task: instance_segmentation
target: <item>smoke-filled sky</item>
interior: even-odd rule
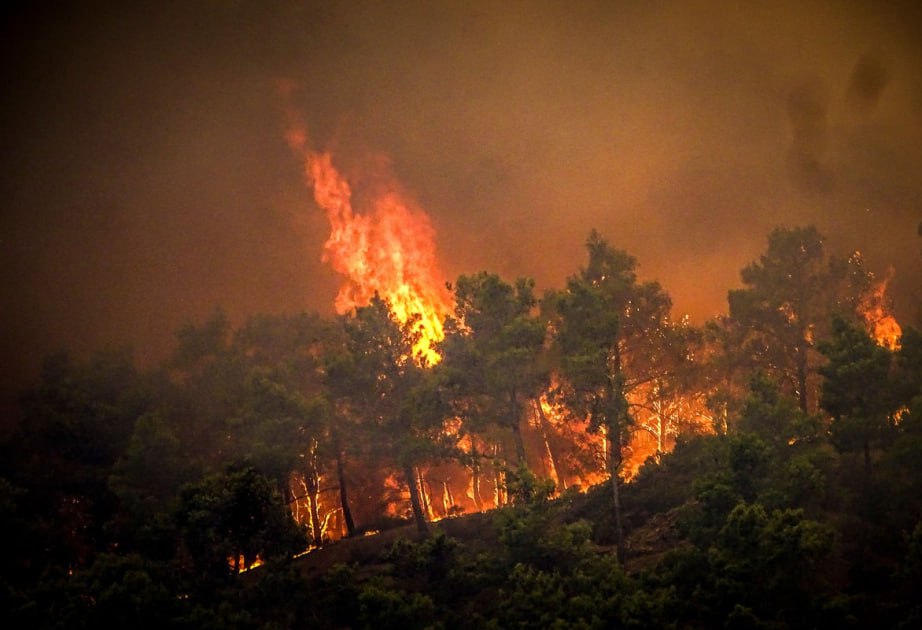
[[[638,258],[643,279],[658,279],[673,297],[676,315],[688,313],[696,322],[726,310],[726,290],[739,285],[739,270],[764,250],[768,231],[776,226],[817,225],[834,253],[860,249],[877,273],[896,268],[892,288],[899,316],[915,319],[922,285],[922,241],[915,232],[922,217],[922,20],[911,2],[476,2],[317,2],[290,0],[190,0],[186,2],[74,2],[19,3],[0,12],[0,139],[0,257],[3,396],[22,386],[44,355],[65,347],[82,354],[104,346],[131,344],[142,361],[161,360],[172,348],[175,329],[222,306],[236,322],[255,312],[330,311],[340,280],[320,259],[328,224],[304,184],[300,163],[285,143],[280,81],[299,86],[292,97],[317,148],[333,147],[344,164],[383,153],[391,158],[394,175],[431,216],[446,280],[485,268],[507,277],[532,276],[541,288],[557,287],[584,262],[583,244],[591,227]]]

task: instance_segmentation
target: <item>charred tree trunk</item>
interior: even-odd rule
[[[609,435],[610,446],[609,451],[608,464],[613,497],[614,513],[614,522],[618,561],[623,564],[625,553],[625,547],[622,520],[622,513],[620,499],[620,466],[621,462],[620,433],[616,431],[614,436]]]
[[[345,474],[345,469],[344,454],[339,444],[338,438],[334,436],[334,448],[336,456],[337,479],[339,487],[339,494],[343,517],[347,531],[347,536],[352,537],[355,533],[355,527],[349,504]]]
[[[627,403],[625,396],[622,369],[622,362],[620,342],[615,341],[613,357],[613,371],[608,383],[609,407],[609,425],[606,427],[609,441],[609,449],[608,464],[613,495],[614,520],[618,562],[623,563],[625,552],[625,544],[623,532],[621,503],[620,502],[620,469],[622,461],[622,432],[626,427],[629,420]]]
[[[418,532],[423,535],[429,536],[429,528],[425,516],[420,498],[418,487],[412,466],[406,466],[404,469],[404,477],[408,487],[412,511],[417,527]]]
[[[524,443],[521,433],[520,422],[517,420],[511,423],[510,427],[512,430],[514,444],[516,451],[517,464],[521,465],[526,463]]]
[[[523,465],[527,466],[524,443],[520,427],[522,416],[518,403],[516,391],[511,391],[509,398],[509,421],[513,436],[514,444],[516,451],[517,465]]]

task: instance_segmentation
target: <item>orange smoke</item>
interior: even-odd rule
[[[451,310],[451,300],[436,259],[434,230],[426,213],[405,199],[394,181],[363,192],[360,207],[353,207],[353,191],[349,181],[334,165],[330,152],[316,152],[308,149],[307,134],[294,116],[289,115],[288,143],[304,158],[306,180],[313,190],[316,203],[325,210],[332,230],[324,246],[323,260],[346,278],[334,302],[337,312],[346,313],[357,307],[367,305],[376,294],[388,301],[398,320],[403,324],[416,317],[421,338],[413,349],[431,364],[439,361],[439,356],[430,346],[443,338],[442,320]]]

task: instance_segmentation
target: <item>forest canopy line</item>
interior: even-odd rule
[[[39,383],[22,395],[23,421],[1,446],[0,511],[8,532],[0,595],[15,625],[86,627],[139,623],[153,627],[587,627],[912,627],[922,622],[922,608],[912,595],[922,569],[922,334],[892,319],[883,283],[867,269],[860,254],[834,255],[814,226],[773,229],[763,254],[741,270],[742,286],[728,293],[729,313],[698,326],[673,316],[667,289],[637,276],[637,260],[593,230],[586,240],[587,261],[561,287],[537,296],[531,278],[505,279],[488,271],[461,276],[451,286],[454,306],[432,356],[419,351],[419,320],[397,321],[388,302],[378,296],[346,315],[329,318],[310,313],[253,316],[236,329],[222,312],[180,329],[173,356],[156,370],[140,371],[128,351],[104,352],[82,361],[63,353],[45,358]],[[374,560],[382,565],[371,578],[354,565],[340,565],[314,580],[299,575],[292,558],[306,551],[411,523],[415,531]],[[446,537],[442,520],[494,509],[479,534],[486,542]]]

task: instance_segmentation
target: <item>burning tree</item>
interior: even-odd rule
[[[525,464],[525,448],[520,426],[528,403],[547,388],[546,370],[541,360],[545,335],[545,326],[533,312],[536,305],[532,280],[518,279],[514,286],[502,281],[497,275],[483,272],[474,276],[461,276],[455,286],[455,316],[446,319],[446,338],[438,347],[443,356],[441,371],[455,403],[454,410],[470,438],[469,452],[475,503],[482,504],[479,495],[480,454],[477,450],[477,436],[483,437],[484,431],[494,426],[511,432],[517,465]]]
[[[432,345],[443,338],[442,324],[444,316],[450,312],[450,299],[436,258],[435,233],[427,214],[410,201],[390,172],[389,161],[381,156],[349,179],[334,165],[331,153],[311,150],[307,142],[307,132],[293,115],[292,125],[286,134],[290,147],[303,159],[305,180],[313,190],[315,203],[326,212],[331,232],[324,246],[323,260],[346,278],[335,300],[336,312],[343,314],[369,304],[375,295],[387,301],[398,322],[405,323],[415,319],[419,332],[414,350],[423,353],[430,364],[440,360]],[[360,196],[352,194],[355,182],[363,184]]]
[[[666,316],[657,324],[644,332],[644,350],[634,363],[635,376],[629,379],[627,399],[635,422],[631,445],[632,449],[630,465],[634,473],[651,453],[657,459],[670,449],[681,432],[700,432],[712,430],[711,414],[701,390],[701,366],[694,353],[702,347],[701,333],[684,319],[676,322]],[[643,442],[652,442],[652,447],[643,448]]]
[[[620,556],[624,550],[619,487],[625,447],[633,420],[628,402],[629,391],[653,379],[656,368],[646,361],[667,326],[671,300],[656,282],[639,283],[635,274],[636,260],[625,252],[612,247],[594,230],[587,241],[589,260],[588,267],[569,279],[564,290],[548,297],[547,304],[553,313],[552,324],[555,335],[561,378],[559,394],[576,414],[589,419],[591,431],[603,431],[608,443],[606,463],[610,476],[614,505],[615,525]]]
[[[845,260],[825,254],[824,237],[812,225],[805,228],[778,228],[769,233],[768,248],[758,261],[750,263],[740,272],[746,288],[729,291],[728,295],[730,319],[736,324],[725,329],[736,334],[730,344],[733,352],[742,352],[749,367],[763,370],[782,384],[797,399],[801,410],[808,413],[816,411],[819,382],[815,375],[822,360],[816,348],[818,342],[828,336],[833,314],[845,316],[863,324],[884,344],[895,345],[899,327],[888,311],[884,293],[886,283],[876,283],[873,274],[866,269],[860,253],[856,252]]]
[[[413,516],[421,533],[429,532],[414,468],[434,455],[448,453],[442,446],[446,434],[443,430],[444,415],[432,372],[424,367],[425,360],[414,352],[421,334],[412,319],[406,324],[400,324],[387,302],[376,295],[367,306],[357,308],[352,315],[342,319],[346,334],[346,348],[337,360],[329,364],[330,381],[335,387],[340,398],[348,403],[349,409],[361,422],[361,428],[401,474],[408,491]]]

